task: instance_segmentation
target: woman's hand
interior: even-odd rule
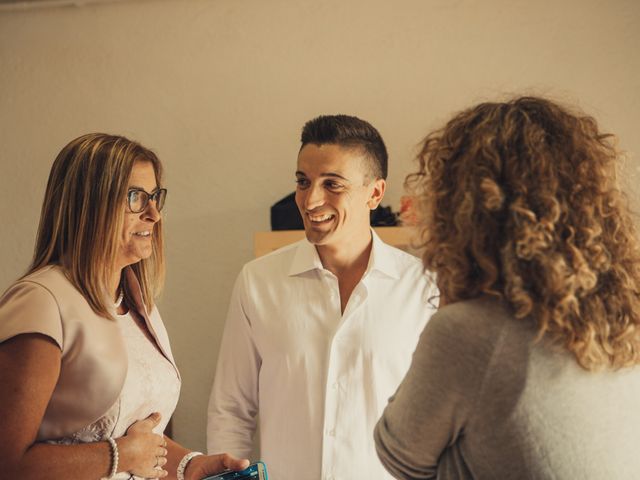
[[[168,472],[162,468],[167,462],[166,454],[167,456],[166,442],[163,436],[153,433],[152,429],[158,425],[162,416],[158,412],[150,414],[146,419],[138,421],[131,425],[128,429],[126,435],[117,440],[118,448],[121,460],[120,464],[127,467],[127,471],[137,476],[148,478],[161,478],[166,476]]]
[[[228,454],[224,454],[208,455],[202,455],[194,457],[187,465],[185,472],[185,480],[199,480],[207,476],[217,474],[227,470],[239,471],[248,467],[250,463],[248,459],[238,459]]]

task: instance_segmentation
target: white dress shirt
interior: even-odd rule
[[[323,267],[315,247],[303,240],[248,263],[241,272],[234,287],[208,410],[208,449],[210,453],[228,452],[241,457],[248,457],[252,448],[252,437],[256,427],[256,416],[259,411],[261,455],[273,480],[385,479],[390,478],[378,460],[373,440],[373,427],[407,371],[420,334],[434,309],[428,301],[437,292],[426,279],[419,259],[383,243],[373,231],[373,243],[368,266],[342,313],[337,277]]]

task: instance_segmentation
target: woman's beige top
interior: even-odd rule
[[[38,432],[37,441],[55,440],[70,443],[99,440],[107,436],[122,436],[130,424],[159,409],[158,402],[151,401],[154,397],[168,395],[162,400],[163,428],[173,411],[178,396],[180,380],[171,352],[166,331],[156,307],[149,315],[141,300],[139,284],[130,268],[125,271],[128,301],[132,304],[132,314],[141,316],[155,343],[151,343],[133,321],[131,315],[113,321],[95,314],[80,292],[69,281],[59,266],[48,266],[16,282],[0,299],[0,342],[23,333],[40,333],[53,339],[62,351],[60,375]],[[156,381],[159,390],[150,391]],[[127,412],[121,411],[125,404]]]
[[[153,429],[155,433],[162,434],[177,404],[180,388],[180,382],[171,363],[163,356],[157,348],[145,335],[134,318],[137,314],[129,312],[116,318],[124,340],[128,356],[128,367],[126,379],[119,398],[105,414],[95,422],[67,437],[51,441],[51,443],[66,444],[85,443],[103,440],[107,435],[116,438],[123,436],[132,424],[147,417],[154,412],[161,412],[162,418],[158,425]],[[127,471],[114,476],[113,480],[139,480],[140,477],[130,475]]]

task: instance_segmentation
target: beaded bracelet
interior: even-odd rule
[[[176,475],[177,473],[177,480],[185,480],[184,474],[187,466],[190,461],[195,457],[204,454],[201,452],[193,451],[186,454],[181,460],[178,465]]]
[[[109,474],[107,477],[103,477],[103,479],[109,480],[116,476],[118,468],[119,454],[117,444],[112,437],[107,437],[106,440],[109,443],[111,452],[111,466]]]

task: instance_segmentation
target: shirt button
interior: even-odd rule
[[[327,431],[327,435],[332,437],[335,436],[335,429],[328,429]]]
[[[334,382],[332,386],[332,387],[334,390],[338,390],[340,385],[339,382]]]

